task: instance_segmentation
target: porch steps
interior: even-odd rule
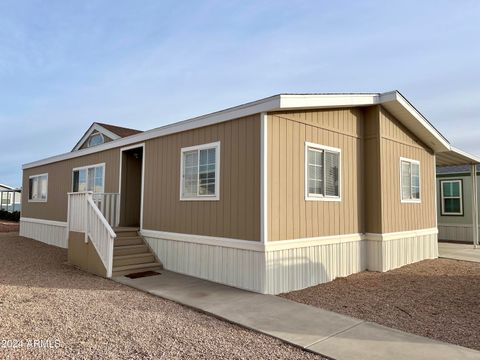
[[[159,270],[163,268],[162,264],[158,262],[155,256],[138,232],[138,228],[127,228],[115,228],[114,230],[117,235],[114,244],[114,251],[112,276],[118,276],[147,271],[152,270]]]
[[[129,255],[144,253],[149,252],[149,247],[144,244],[140,244],[142,245],[134,245],[118,246],[114,247],[114,256],[118,256]]]
[[[155,262],[155,258],[153,254],[149,252],[146,252],[142,253],[127,255],[114,256],[113,265],[113,267],[119,267],[121,266],[132,265],[150,263]]]
[[[115,241],[115,246],[123,246],[136,245],[140,245],[144,244],[143,241],[143,239],[138,236],[134,237],[118,237]]]

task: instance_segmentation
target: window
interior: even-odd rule
[[[341,149],[332,148],[306,142],[305,145],[305,196],[306,200],[317,200],[340,201],[340,161]]]
[[[104,138],[102,134],[100,133],[92,133],[94,134],[90,135],[88,142],[88,147],[91,147],[99,145],[104,143]]]
[[[48,174],[43,174],[39,175],[30,176],[29,181],[29,202],[47,202],[48,192]]]
[[[441,188],[441,215],[451,216],[454,215],[459,216],[463,216],[463,184],[462,180],[440,180]]]
[[[104,174],[105,164],[99,164],[80,168],[73,169],[73,192],[80,192],[91,191],[95,193],[104,193]]]
[[[420,202],[420,163],[415,160],[401,158],[400,162],[401,172],[400,176],[401,190],[401,202]]]
[[[180,200],[219,200],[219,175],[220,153],[220,142],[208,144],[181,149],[181,173]]]

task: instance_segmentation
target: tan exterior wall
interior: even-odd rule
[[[150,230],[260,241],[260,114],[247,117],[146,141],[145,153],[144,216],[144,228]],[[220,201],[180,201],[180,165],[181,148],[208,143],[220,141]]]
[[[434,170],[435,158],[433,152],[421,142],[397,120],[383,108],[380,107],[379,117],[381,138],[380,143],[381,165],[382,229],[383,233],[424,229],[436,227],[435,188],[435,174]],[[421,203],[402,203],[400,188],[400,157],[416,160],[420,161],[420,181]]]
[[[105,267],[92,242],[85,243],[85,234],[78,232],[70,232],[68,242],[68,262],[73,265],[78,267],[83,270],[103,277],[106,277],[107,272]]]
[[[269,113],[268,118],[268,152],[269,156],[268,167],[268,225],[269,241],[305,238],[358,233],[363,232],[363,148],[362,139],[364,114],[362,109],[349,109],[317,110],[298,112],[287,112]],[[341,149],[341,202],[305,201],[305,141]]]
[[[369,201],[364,201],[365,225],[365,233],[382,233],[382,220],[381,213],[382,209],[381,186],[383,179],[381,178],[380,155],[380,131],[379,110],[379,106],[373,106],[365,109],[364,134],[364,164],[365,178],[364,197]]]
[[[25,189],[22,193],[22,217],[59,221],[67,221],[67,208],[68,200],[67,193],[72,191],[72,172],[74,168],[102,163],[105,163],[105,192],[118,192],[119,178],[119,159],[120,149],[116,148],[84,156],[37,167],[23,170],[23,189]],[[48,197],[47,202],[28,202],[29,176],[34,175],[48,173]]]
[[[434,156],[432,151],[421,142],[381,106],[374,106],[365,108],[317,110],[310,111],[271,113],[268,117],[268,190],[268,225],[269,241],[295,239],[359,233],[388,233],[432,228],[436,227],[435,218]],[[305,141],[341,149],[341,202],[315,201],[305,200]],[[402,203],[400,196],[400,156],[420,161],[421,183],[421,203]]]

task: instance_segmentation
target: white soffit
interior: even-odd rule
[[[452,147],[450,151],[442,152],[436,154],[436,166],[446,166],[465,165],[469,165],[480,164],[480,157],[473,155],[456,148]]]
[[[120,138],[104,144],[48,158],[23,165],[23,169],[35,167],[86,155],[110,149],[134,144],[150,139],[219,123],[246,116],[268,112],[286,110],[343,107],[366,106],[381,104],[411,131],[436,152],[450,151],[449,142],[397,91],[384,93],[370,93],[320,94],[280,94],[223,110],[157,128],[124,138]],[[86,133],[94,131],[91,129]]]

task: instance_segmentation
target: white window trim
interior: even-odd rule
[[[220,141],[204,144],[182,148],[181,147],[180,167],[180,201],[216,201],[220,200],[220,160],[221,156],[220,147]],[[205,149],[209,149],[214,147],[216,150],[215,180],[215,195],[200,195],[193,197],[184,197],[183,194],[183,175],[184,168],[183,164],[184,160],[184,153],[195,150],[199,151]]]
[[[463,181],[459,179],[454,179],[450,180],[446,179],[444,180],[440,180],[441,203],[441,216],[463,216],[464,214],[463,203]],[[444,200],[445,200],[444,196],[443,187],[445,183],[458,183],[460,184],[459,188],[460,190],[459,194],[460,204],[460,212],[447,212],[445,211]],[[456,199],[458,197],[447,197],[450,198]]]
[[[28,197],[28,202],[37,203],[46,203],[48,200],[48,195],[49,191],[48,190],[49,185],[48,173],[41,173],[43,174],[38,174],[30,176],[29,177]],[[47,178],[47,191],[46,195],[47,195],[45,199],[30,199],[30,179],[38,177],[43,177],[41,176],[46,176]]]
[[[341,202],[342,188],[342,156],[341,149],[318,144],[313,143],[309,142],[305,142],[304,157],[304,164],[305,180],[304,184],[305,190],[305,201],[326,201]],[[339,177],[338,181],[339,191],[339,196],[328,196],[312,194],[309,194],[308,187],[308,149],[311,148],[318,150],[324,150],[337,153],[339,154],[339,171],[338,175]]]
[[[88,165],[80,167],[73,168],[72,171],[71,191],[72,192],[74,192],[74,172],[77,171],[86,169],[91,168],[102,167],[102,186],[104,190],[104,194],[105,192],[105,170],[106,164],[104,163],[98,163],[100,164]]]
[[[105,137],[103,133],[99,132],[92,132],[88,137],[86,141],[87,148],[89,148],[104,144],[105,142]],[[93,136],[98,136],[96,135],[100,135],[102,142],[100,144],[91,146],[90,143],[90,141]]]
[[[400,180],[400,195],[401,203],[421,203],[422,195],[421,178],[422,180],[420,161],[412,159],[401,157],[400,158],[399,164],[400,170],[399,168]],[[407,162],[411,164],[417,164],[419,167],[419,199],[403,199],[403,186],[402,167],[402,161]],[[410,181],[411,182],[412,178],[411,173],[410,176]],[[412,188],[412,184],[410,183],[410,185],[411,189]]]

